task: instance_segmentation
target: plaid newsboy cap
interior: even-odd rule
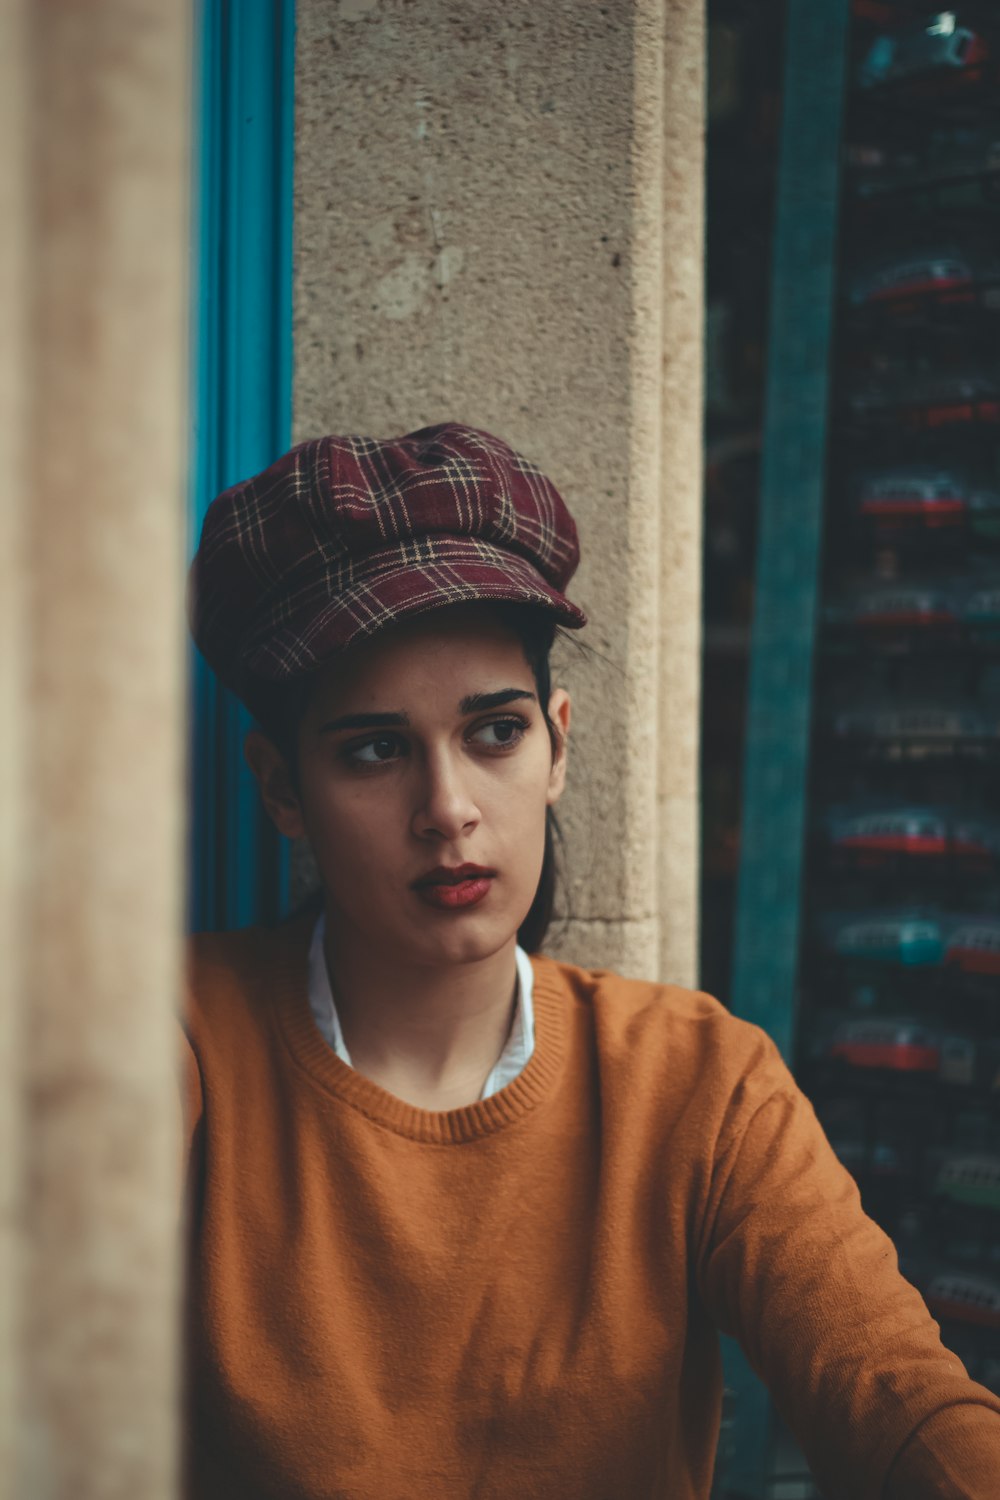
[[[223,491],[209,506],[189,577],[189,616],[195,641],[221,680],[252,707],[265,688],[306,675],[335,652],[405,616],[475,599],[533,604],[573,629],[586,624],[585,614],[562,594],[580,559],[575,523],[559,494],[539,469],[495,436],[460,424],[447,422],[392,439],[333,435],[301,443],[256,476]]]

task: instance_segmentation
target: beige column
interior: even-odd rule
[[[584,561],[574,593],[590,614],[590,656],[568,646],[560,658],[575,701],[572,786],[562,810],[567,839],[563,923],[550,947],[583,964],[607,964],[637,975],[694,981],[697,931],[697,747],[699,662],[703,63],[703,0],[570,0],[407,4],[404,0],[298,0],[295,429],[297,438],[335,430],[390,435],[450,417],[494,430],[540,462],[560,486],[580,522]]]
[[[661,413],[663,439],[660,571],[660,705],[657,771],[661,975],[681,983],[696,983],[698,967],[700,843],[699,774],[702,624],[703,358],[704,277],[704,169],[706,94],[705,21],[702,0],[663,0],[666,29],[664,100],[664,249]]]
[[[37,0],[4,14],[4,146],[24,152],[14,172],[21,257],[2,261],[3,292],[17,279],[15,344],[3,348],[4,573],[0,593],[5,643],[0,726],[0,960],[5,988],[0,1054],[3,1135],[0,1430],[6,1494],[40,1500],[165,1500],[176,1493],[178,1296],[176,1009],[180,975],[184,808],[184,460],[188,231],[189,7],[162,0]],[[19,95],[23,129],[11,119]],[[9,464],[20,482],[8,491]]]
[[[17,1309],[19,1300],[21,1123],[20,1062],[21,1018],[21,940],[24,767],[24,518],[27,445],[24,432],[26,367],[28,347],[24,300],[27,257],[26,228],[27,161],[24,146],[28,99],[21,64],[25,51],[25,0],[8,0],[0,8],[0,222],[5,226],[0,238],[0,475],[0,735],[0,1471],[3,1494],[11,1493],[7,1476],[13,1475],[17,1365]]]

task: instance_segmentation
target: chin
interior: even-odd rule
[[[488,959],[516,938],[517,928],[507,923],[499,923],[495,918],[477,920],[473,916],[441,923],[438,932],[429,927],[421,932],[417,941],[421,962],[465,964],[478,962]]]

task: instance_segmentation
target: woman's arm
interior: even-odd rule
[[[863,1212],[855,1182],[833,1153],[813,1110],[763,1032],[759,1060],[738,1087],[719,1143],[701,1225],[698,1266],[700,1292],[721,1329],[737,1337],[800,1442],[825,1495],[851,1500],[937,1500],[944,1496],[994,1500],[1000,1495],[1000,1399],[969,1379],[959,1359],[942,1345],[938,1328],[917,1291],[900,1275],[893,1242]]]
[[[936,1500],[963,1500],[1000,1494],[1000,1456],[997,1431],[999,1421],[985,1422],[981,1406],[966,1403],[948,1407],[930,1416],[907,1441],[891,1468],[885,1491],[885,1500],[912,1500],[913,1496],[933,1495]]]

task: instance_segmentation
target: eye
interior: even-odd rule
[[[398,736],[388,733],[381,733],[361,742],[346,746],[343,753],[348,761],[353,764],[368,767],[391,762],[401,751],[401,742]]]
[[[477,743],[491,750],[505,750],[514,748],[521,740],[529,727],[528,721],[519,717],[508,717],[494,720],[479,726],[473,731],[471,738]]]

